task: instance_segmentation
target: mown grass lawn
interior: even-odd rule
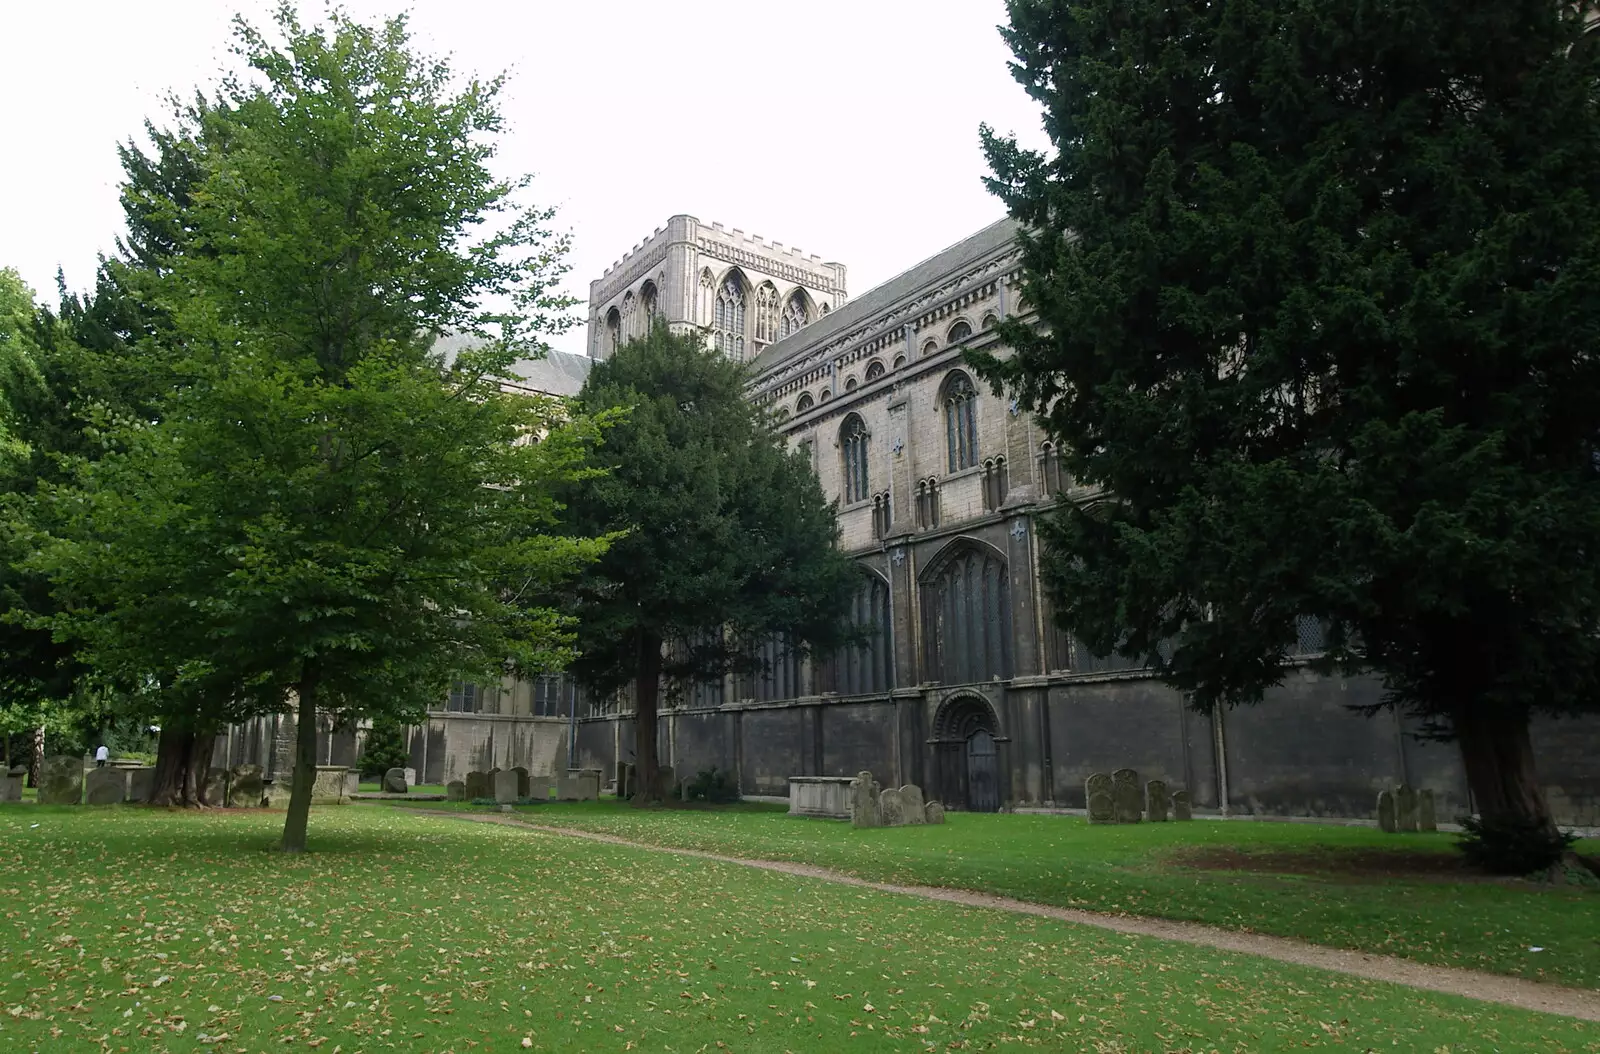
[[[1453,834],[1386,835],[1371,828],[1235,821],[1093,826],[1076,816],[950,814],[945,826],[858,830],[843,822],[788,817],[781,806],[751,804],[723,808],[639,810],[614,801],[524,808],[535,821],[603,832],[650,844],[708,850],[734,856],[812,863],[876,880],[980,890],[1054,905],[1196,921],[1338,946],[1585,987],[1600,987],[1600,893],[1517,881],[1355,880],[1347,877],[1198,870],[1174,863],[1187,851],[1230,849],[1250,854],[1421,849],[1453,854]]]
[[[282,813],[13,806],[0,808],[0,1050],[257,1051],[304,1048],[337,1051],[783,1051],[985,1049],[1004,1043],[1099,1051],[1405,1050],[1600,1051],[1597,1026],[1181,945],[530,832],[360,805],[314,811],[311,855],[288,859],[274,852]]]

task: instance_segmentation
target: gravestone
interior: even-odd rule
[[[582,788],[578,779],[568,776],[562,775],[554,777],[555,793],[556,799],[563,802],[576,801],[582,800]]]
[[[531,782],[528,768],[519,766],[510,770],[516,775],[517,783],[517,797],[522,799],[531,797]]]
[[[598,801],[601,773],[599,769],[567,769],[566,776],[577,784],[578,795],[577,801]]]
[[[466,786],[463,780],[455,780],[446,784],[446,801],[459,802],[466,800]]]
[[[1379,792],[1377,800],[1377,822],[1380,829],[1388,833],[1394,833],[1396,829],[1396,816],[1395,797],[1392,791],[1386,790]]]
[[[895,788],[884,788],[879,795],[879,806],[882,826],[896,826],[905,823],[905,815],[903,810],[901,792]]]
[[[1438,831],[1435,796],[1433,791],[1424,789],[1417,793],[1417,804],[1418,830],[1425,832],[1434,832]]]
[[[518,778],[516,772],[509,770],[496,770],[494,777],[494,799],[499,804],[514,804],[518,797]]]
[[[1164,781],[1158,780],[1153,780],[1146,783],[1145,805],[1146,818],[1151,822],[1167,822],[1169,818],[1169,797],[1167,787]]]
[[[312,804],[342,804],[345,776],[348,771],[348,766],[317,765],[314,769],[312,789]]]
[[[100,805],[119,804],[124,801],[127,791],[127,770],[110,767],[89,769],[85,778],[85,800],[88,805]]]
[[[1395,825],[1397,832],[1412,833],[1418,831],[1417,798],[1415,790],[1408,785],[1401,785],[1394,794],[1395,808]]]
[[[227,805],[237,808],[255,808],[261,806],[264,795],[264,786],[261,766],[253,764],[241,764],[233,767],[229,772]]]
[[[214,807],[227,807],[227,783],[228,773],[227,769],[219,766],[212,766],[208,768],[204,783],[203,797],[205,804]]]
[[[46,758],[41,766],[38,798],[39,804],[78,804],[82,802],[84,786],[84,772],[82,759],[75,756],[58,755]]]
[[[880,805],[880,790],[870,771],[860,771],[850,787],[851,796],[850,803],[852,825],[856,827],[883,827],[883,817]]]
[[[417,773],[415,768],[403,767],[404,778],[408,788],[417,786]]]
[[[937,801],[926,802],[924,808],[926,824],[945,824],[945,810],[943,804]]]
[[[140,767],[126,770],[127,785],[124,801],[136,803],[147,803],[153,798],[155,778],[155,767]]]
[[[487,774],[480,770],[473,770],[468,772],[464,783],[464,793],[468,801],[483,799],[489,796],[489,789],[487,779]]]
[[[624,800],[631,799],[636,789],[634,785],[634,777],[635,769],[634,765],[627,763],[618,763],[617,767],[616,788],[616,797]]]
[[[381,788],[384,793],[403,794],[408,793],[409,786],[404,769],[396,767],[387,770],[382,781]]]
[[[1174,821],[1188,821],[1192,820],[1191,798],[1189,792],[1185,790],[1181,790],[1171,793],[1172,816]]]
[[[1115,823],[1115,816],[1111,777],[1104,773],[1093,773],[1085,781],[1086,804],[1089,823]]]
[[[360,774],[356,770],[352,769],[345,774],[344,791],[344,797],[349,798],[360,792]]]
[[[902,816],[902,823],[909,825],[920,825],[926,823],[925,810],[925,804],[922,791],[919,786],[907,784],[900,788],[900,796]]]
[[[25,766],[19,766],[12,769],[0,776],[0,802],[20,802],[22,798],[22,792],[27,770]]]
[[[1116,770],[1112,775],[1112,798],[1115,823],[1139,823],[1142,817],[1142,799],[1136,770],[1125,768]]]
[[[663,800],[670,800],[673,792],[677,787],[677,777],[673,766],[663,765],[658,768],[656,783],[657,796]]]

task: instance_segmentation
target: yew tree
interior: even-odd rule
[[[1383,702],[1458,743],[1475,806],[1485,822],[1554,833],[1530,743],[1530,717],[1596,712],[1600,696],[1600,156],[1600,72],[1589,0],[1274,0],[1181,4],[1120,0],[1010,0],[1006,36],[1016,78],[1041,105],[1052,148],[1034,152],[984,129],[994,190],[1024,227],[1023,294],[1039,325],[1007,324],[1013,356],[983,365],[1061,440],[1071,474],[1103,498],[1062,507],[1048,523],[1045,574],[1065,626],[1094,650],[1167,655],[1160,672],[1201,708],[1256,702],[1282,677],[1301,616],[1326,623],[1326,668],[1381,675]]]
[[[451,679],[559,666],[570,651],[568,619],[525,598],[552,590],[606,544],[557,533],[554,489],[583,473],[594,426],[548,402],[506,392],[516,359],[540,353],[539,337],[561,327],[571,302],[556,291],[567,241],[548,230],[551,213],[521,204],[525,182],[493,175],[500,81],[463,80],[410,46],[404,17],[366,26],[335,10],[322,26],[304,26],[285,5],[268,32],[237,22],[238,75],[224,80],[216,103],[183,107],[172,132],[198,167],[186,194],[167,203],[174,239],[149,289],[165,320],[156,334],[173,382],[155,415],[107,423],[115,448],[49,494],[56,539],[34,561],[57,582],[58,631],[81,640],[96,668],[151,680],[164,695],[222,720],[294,706],[299,736],[283,848],[304,850],[319,717],[411,720],[442,698]],[[476,335],[475,348],[448,359],[434,348],[441,333]]]
[[[594,366],[578,399],[587,415],[626,414],[608,429],[596,456],[606,475],[567,490],[564,520],[575,535],[620,535],[604,556],[579,576],[571,609],[578,616],[580,654],[571,667],[590,691],[603,696],[632,685],[635,707],[636,804],[659,799],[657,737],[661,689],[676,695],[695,684],[762,672],[775,637],[791,655],[826,654],[857,637],[845,617],[860,574],[839,548],[834,504],[826,500],[807,457],[788,450],[764,411],[746,399],[747,370],[706,345],[702,333],[675,334],[659,325]]]

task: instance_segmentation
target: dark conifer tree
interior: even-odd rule
[[[1162,674],[1202,708],[1257,701],[1281,677],[1302,616],[1327,624],[1325,667],[1381,674],[1385,701],[1459,743],[1475,806],[1487,822],[1554,832],[1530,747],[1530,716],[1594,713],[1600,696],[1600,202],[1600,63],[1583,27],[1596,6],[1555,0],[1280,0],[1177,4],[1144,0],[1009,0],[1014,75],[1041,104],[1053,149],[1037,154],[984,130],[995,190],[1026,228],[1024,294],[1040,326],[1007,325],[1015,356],[983,365],[989,379],[1014,389],[1065,447],[1072,476],[1108,497],[1062,509],[1048,524],[1046,577],[1066,627],[1097,652],[1168,653]]]

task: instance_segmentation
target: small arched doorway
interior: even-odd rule
[[[984,698],[968,695],[945,701],[936,717],[932,744],[936,753],[936,796],[949,807],[979,812],[998,812],[1003,800],[999,744],[1002,740],[993,709]]]

